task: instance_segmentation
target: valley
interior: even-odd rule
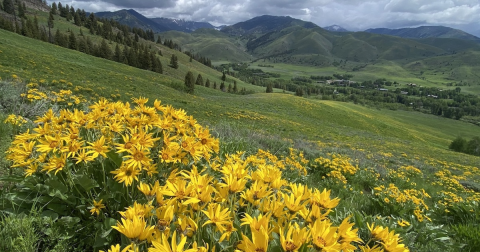
[[[13,17],[0,9],[0,185],[0,240],[0,250],[13,251],[14,246],[52,251],[118,251],[130,249],[141,251],[185,250],[206,251],[256,251],[297,251],[284,247],[299,239],[298,251],[316,251],[325,244],[316,242],[325,239],[331,251],[475,251],[479,248],[480,200],[480,155],[471,152],[480,136],[480,45],[474,36],[444,26],[430,33],[417,29],[397,31],[351,32],[334,27],[329,31],[309,22],[287,17],[265,15],[214,30],[208,23],[146,18],[133,9],[88,15],[72,8],[51,15],[51,6],[44,6],[47,11],[27,7],[23,29],[13,32],[8,23]],[[452,141],[459,137],[465,139],[464,153],[451,150]],[[48,32],[50,16],[54,17],[51,38]],[[67,17],[79,14],[78,23]],[[303,239],[289,237],[291,231]],[[31,230],[29,237],[21,230]]]

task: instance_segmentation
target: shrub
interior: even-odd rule
[[[467,145],[467,141],[463,138],[462,137],[458,137],[454,140],[453,140],[449,146],[449,149],[459,152],[465,152],[466,150]]]

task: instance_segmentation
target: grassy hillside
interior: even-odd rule
[[[243,167],[241,159],[245,157],[260,163],[262,159],[252,156],[259,148],[288,157],[257,166],[275,170],[277,164],[299,165],[308,171],[308,175],[301,175],[295,171],[279,170],[285,180],[308,188],[331,189],[332,196],[326,196],[327,201],[336,197],[342,200],[328,217],[336,226],[348,218],[359,230],[358,236],[367,242],[371,234],[366,224],[387,227],[401,236],[403,242],[413,251],[457,251],[466,247],[474,251],[478,244],[478,198],[479,169],[480,158],[447,150],[449,143],[459,135],[468,139],[478,135],[478,126],[454,120],[408,111],[379,110],[348,103],[307,99],[283,93],[264,93],[264,88],[238,82],[239,86],[259,91],[250,95],[236,95],[196,85],[195,96],[178,90],[186,71],[190,70],[212,78],[220,78],[219,73],[196,62],[189,63],[187,55],[179,54],[181,68],[174,70],[164,65],[167,71],[164,75],[142,70],[91,56],[0,30],[0,88],[30,83],[46,90],[70,89],[75,94],[82,94],[93,102],[102,96],[112,100],[131,101],[132,97],[142,96],[150,99],[149,106],[156,99],[184,110],[201,124],[209,126],[211,133],[220,139],[220,155],[232,155],[224,164],[213,160],[212,165]],[[45,247],[51,246],[63,251],[68,247],[104,249],[111,244],[122,243],[123,236],[111,227],[122,217],[117,213],[136,202],[151,202],[134,186],[119,184],[108,169],[116,169],[117,163],[127,163],[113,150],[104,160],[106,165],[91,162],[70,167],[63,165],[59,174],[39,172],[25,179],[20,175],[13,180],[27,185],[21,192],[15,188],[1,191],[2,209],[16,213],[8,208],[9,204],[18,203],[34,223],[19,223],[21,216],[11,215],[0,222],[0,236],[4,240],[21,237],[16,231],[33,230],[41,235],[39,239]],[[358,63],[349,63],[341,66],[321,69],[279,64],[264,68],[283,73],[282,78],[305,74],[320,75],[325,72],[343,71]],[[211,174],[219,173],[210,169],[210,164],[201,160],[184,165],[172,163],[160,164],[159,184],[175,176],[168,171],[179,168],[189,171],[192,163]],[[208,240],[210,248],[223,243],[218,242],[218,232],[210,236],[205,223],[209,216],[200,215],[203,220],[195,219],[198,226],[197,241]],[[388,61],[382,65],[370,65],[382,69],[380,74],[387,75],[403,68],[395,62]],[[242,193],[230,193],[226,203],[214,202],[229,212],[239,200]],[[111,123],[103,125],[109,110],[103,108],[92,109],[92,114],[104,113],[100,132],[111,127]],[[178,135],[168,141],[186,141],[192,132],[178,130]],[[289,147],[303,151],[307,160],[303,166],[297,161],[305,157],[290,154]],[[46,210],[36,215],[32,210],[36,200],[41,200]],[[64,186],[59,178],[64,175],[73,176],[73,186]],[[235,233],[224,250],[232,251],[239,238]],[[11,130],[0,123],[0,133],[4,140]],[[273,199],[276,192],[286,191],[292,184],[260,199]],[[165,62],[174,51],[162,47]],[[239,231],[244,232],[237,215],[231,212]],[[333,172],[345,173],[345,182],[337,180]],[[103,139],[103,135],[85,129],[87,135]],[[2,182],[11,183],[5,175],[7,170],[2,168]],[[143,118],[147,110],[136,110],[136,114]],[[269,251],[282,249],[271,242]],[[180,124],[192,128],[196,121]],[[35,224],[41,227],[49,225],[50,229],[34,229]],[[152,150],[152,154],[158,161],[158,149]],[[68,121],[53,119],[59,126]],[[152,179],[144,174],[140,181]],[[466,203],[448,203],[460,199]],[[230,183],[224,179],[214,183]],[[7,145],[2,141],[0,148],[4,149]],[[107,208],[101,209],[102,199]],[[404,69],[405,78],[411,77]],[[175,215],[195,212],[190,210]],[[125,238],[123,246],[130,244]],[[247,151],[237,155],[236,151]],[[2,119],[7,116],[0,113]]]
[[[275,63],[274,61],[260,60],[249,67],[260,69],[266,72],[279,73],[281,79],[289,80],[294,77],[327,76],[331,76],[336,73],[339,74],[349,74],[353,75],[352,80],[359,82],[384,78],[390,81],[395,81],[403,85],[409,83],[415,83],[418,85],[429,87],[437,87],[443,89],[454,89],[457,84],[465,92],[477,95],[480,94],[480,82],[477,76],[479,68],[478,57],[478,52],[472,51],[463,53],[448,55],[434,57],[422,60],[408,61],[393,61],[383,60],[367,63],[361,63],[337,59],[333,59],[339,66],[298,66],[290,64]],[[275,67],[262,67],[258,65],[272,65]],[[355,57],[354,53],[351,57]]]
[[[231,62],[240,62],[249,61],[253,59],[243,48],[243,45],[235,39],[230,38],[223,33],[210,29],[199,29],[194,32],[189,34],[181,32],[170,31],[159,34],[162,39],[167,39],[172,40],[176,43],[180,44],[184,50],[192,52],[217,61],[219,60],[223,60]]]
[[[234,95],[203,87],[197,86],[195,96],[187,95],[170,87],[184,84],[173,76],[162,75],[93,57],[46,43],[36,41],[8,32],[0,31],[0,75],[2,79],[11,79],[15,74],[26,82],[37,82],[43,79],[48,87],[76,89],[78,86],[81,94],[94,97],[110,97],[114,93],[120,100],[128,100],[132,97],[144,96],[151,99],[159,99],[168,104],[183,108],[201,121],[215,126],[224,123],[232,123],[238,127],[284,138],[328,142],[338,145],[363,146],[366,140],[372,144],[369,151],[373,151],[377,148],[396,153],[403,152],[435,158],[451,160],[459,160],[459,155],[447,150],[448,143],[457,136],[459,127],[466,136],[473,136],[479,129],[472,125],[412,112],[390,111],[378,111],[351,104],[309,100],[285,94],[276,94]],[[434,128],[427,125],[438,124],[432,122],[439,122],[440,127]],[[250,89],[255,88],[248,84],[241,84]],[[376,140],[391,143],[386,146]],[[469,158],[462,161],[469,163],[473,161]],[[400,148],[406,144],[410,146]],[[190,66],[186,65],[185,70]]]

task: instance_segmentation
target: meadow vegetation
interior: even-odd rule
[[[478,125],[413,111],[375,108],[331,100],[307,99],[277,89],[265,94],[265,88],[253,85],[194,61],[187,55],[162,45],[162,63],[167,72],[160,74],[88,55],[0,30],[0,214],[0,251],[11,251],[313,251],[478,251],[480,228],[480,157],[449,150],[449,144],[462,131],[462,138],[473,139],[478,136]],[[218,84],[256,91],[251,94],[239,95],[205,86],[207,79]],[[263,71],[279,71],[280,78],[294,78],[284,75],[285,66],[261,62]],[[197,79],[193,95],[183,88],[187,72],[190,86]],[[306,77],[351,73],[332,70],[331,74],[310,71]],[[167,67],[173,54],[178,56],[179,69]],[[293,73],[302,71],[299,67],[291,66]],[[302,82],[303,72],[296,81]]]

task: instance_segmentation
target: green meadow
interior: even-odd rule
[[[239,88],[244,87],[248,90],[254,90],[259,93],[248,95],[236,95],[209,88],[197,86],[193,96],[187,95],[180,90],[184,82],[174,73],[163,75],[134,68],[41,42],[35,43],[30,39],[4,31],[0,31],[0,76],[5,80],[12,79],[12,75],[16,75],[27,83],[42,80],[55,88],[77,88],[81,94],[95,98],[101,97],[112,98],[112,94],[119,95],[114,98],[127,101],[134,97],[143,96],[153,100],[158,99],[165,103],[184,109],[200,121],[214,126],[219,123],[234,123],[238,127],[284,138],[335,143],[340,145],[348,143],[353,146],[363,146],[367,141],[371,148],[386,148],[386,151],[397,153],[405,152],[429,157],[458,160],[458,154],[448,150],[448,143],[459,135],[470,138],[477,134],[479,128],[473,125],[415,112],[382,110],[378,110],[347,103],[312,100],[281,93],[265,94],[263,88],[239,82]],[[264,68],[264,70],[297,72],[306,75],[319,75],[323,73],[301,67],[278,64],[273,68]],[[181,65],[180,69],[176,70],[164,65],[168,72],[184,72],[190,65]],[[207,73],[213,80],[217,77],[214,70],[210,69]],[[468,158],[464,161],[475,165],[475,159],[468,161],[473,158]],[[326,74],[332,73],[334,69],[327,69]],[[382,142],[388,142],[391,146],[384,146]]]
[[[364,243],[355,245],[386,246],[372,238],[369,222],[388,227],[400,235],[401,241],[412,251],[476,251],[480,247],[478,239],[480,219],[478,204],[480,188],[480,157],[454,152],[447,147],[458,135],[468,139],[479,136],[479,127],[469,123],[412,111],[380,109],[340,102],[304,98],[281,92],[265,93],[265,89],[227,76],[226,86],[236,81],[239,88],[254,91],[247,95],[234,94],[196,85],[194,95],[184,92],[184,77],[188,70],[220,85],[222,73],[196,62],[190,62],[187,55],[160,45],[164,75],[98,58],[0,30],[0,97],[17,97],[18,103],[34,106],[19,94],[29,86],[36,86],[46,93],[66,89],[88,100],[85,105],[90,105],[102,98],[133,104],[132,98],[144,97],[149,99],[147,105],[153,105],[156,99],[177,109],[183,109],[201,125],[208,127],[212,135],[220,140],[219,160],[229,156],[233,160],[255,155],[259,149],[268,151],[286,163],[291,152],[290,148],[301,151],[305,158],[306,175],[284,170],[282,176],[290,183],[296,183],[313,188],[332,190],[332,197],[340,197],[340,203],[328,217],[335,225],[350,217]],[[15,245],[31,242],[33,247],[56,248],[48,251],[61,251],[71,242],[95,250],[104,250],[117,243],[125,247],[132,241],[111,228],[121,218],[118,212],[133,204],[135,195],[148,202],[136,188],[120,185],[105,170],[117,165],[119,154],[110,153],[105,159],[106,168],[96,161],[84,166],[96,167],[91,174],[85,168],[83,175],[73,174],[76,182],[71,186],[53,173],[39,173],[25,179],[20,169],[11,169],[5,153],[18,129],[4,122],[11,111],[1,111],[0,136],[2,140],[0,146],[0,209],[5,216],[0,216],[0,240],[9,241],[0,245],[0,249],[23,248]],[[427,86],[447,87],[448,82],[436,73],[432,62],[421,61],[425,64],[412,70],[413,65],[392,61],[386,61],[368,65],[358,71],[351,71],[360,64],[349,62],[343,65],[322,68],[266,62],[261,60],[249,66],[280,74],[284,80],[299,76],[330,75],[337,73],[350,73],[358,81],[385,78],[402,84],[412,82]],[[211,245],[218,244],[217,251],[233,251],[240,238],[238,234],[230,241],[218,242],[219,235],[209,235],[213,229],[203,227],[199,221],[199,235]],[[92,207],[92,192],[96,194],[99,189],[108,207],[111,214],[107,218],[88,212]],[[160,164],[169,171],[177,169],[190,171],[189,165],[196,164],[217,179],[220,175],[206,162],[194,160],[186,164]],[[168,66],[171,54],[178,54],[180,66],[177,70]],[[276,236],[268,251],[283,251]],[[62,205],[73,205],[70,216],[57,209]],[[171,178],[165,171],[154,179],[163,183]],[[69,22],[58,21],[58,27],[65,31],[72,28]],[[474,74],[476,67],[454,68],[461,73],[460,68]],[[465,87],[468,92],[475,93],[479,90],[474,85]],[[45,106],[59,110],[61,105],[54,102]],[[236,227],[243,232],[238,216],[234,216]],[[29,238],[20,230],[33,230]],[[311,247],[304,245],[302,251],[314,251]],[[73,175],[61,170],[60,177]],[[418,70],[423,71],[424,79],[417,75]],[[295,222],[302,223],[303,219],[296,216]],[[258,67],[268,63],[275,67]],[[147,245],[143,243],[138,246],[146,249]],[[55,207],[47,205],[54,200]],[[230,208],[236,207],[232,200]],[[172,224],[172,233],[176,224]]]

